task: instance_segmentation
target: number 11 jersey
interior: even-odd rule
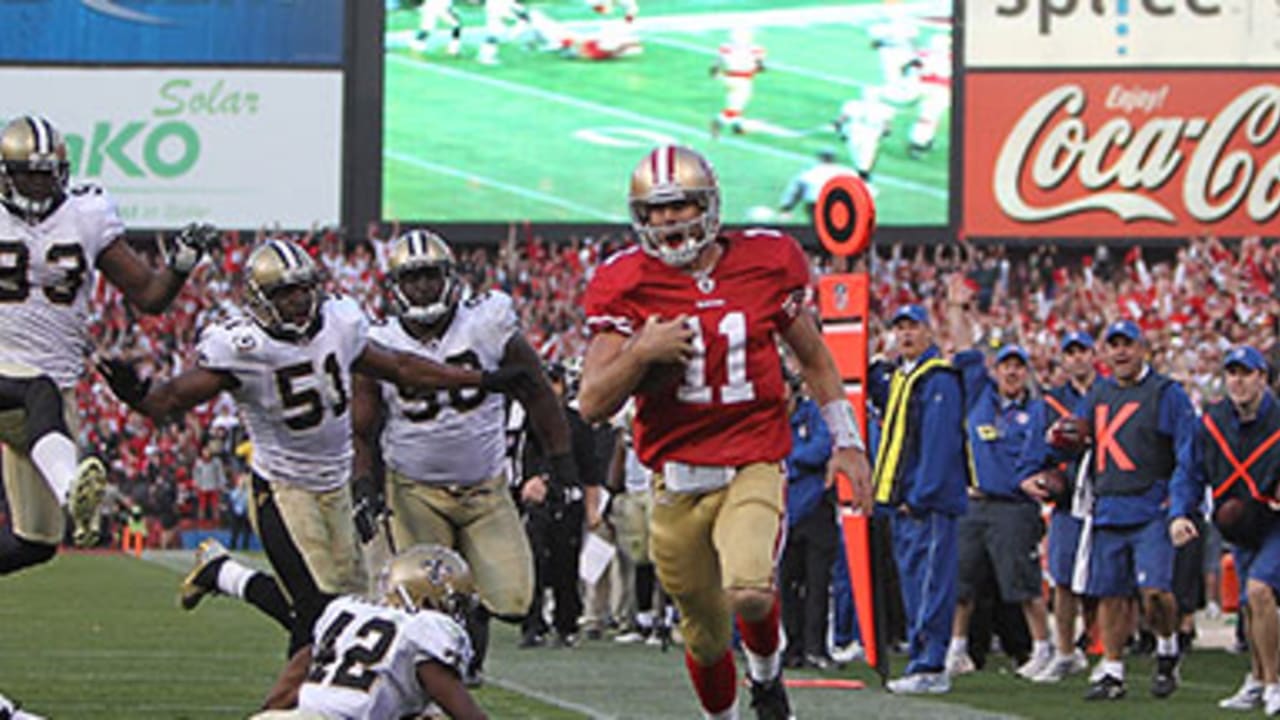
[[[649,315],[669,320],[683,314],[693,320],[695,356],[683,369],[653,367],[636,390],[635,446],[640,459],[647,466],[659,471],[665,461],[736,467],[755,462],[784,460],[792,447],[776,337],[801,313],[810,281],[807,258],[793,237],[771,230],[755,229],[721,234],[724,251],[717,264],[702,277],[669,266],[634,247],[618,252],[597,269],[584,297],[589,331],[614,332],[629,336],[640,331]]]

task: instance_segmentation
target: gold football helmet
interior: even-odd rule
[[[65,195],[69,179],[69,165],[65,141],[50,121],[44,117],[27,115],[13,119],[0,132],[0,195],[7,205],[24,215],[29,220],[45,216]]]
[[[424,229],[415,229],[402,234],[393,240],[388,257],[389,294],[393,309],[398,315],[408,320],[431,324],[446,316],[463,297],[465,286],[458,275],[455,255],[444,239],[434,232]],[[409,287],[410,276],[419,271],[437,273],[441,281],[438,291],[424,296],[419,287]]]
[[[702,248],[714,241],[720,229],[720,195],[717,178],[709,162],[699,153],[685,146],[663,145],[650,152],[637,166],[631,176],[629,203],[632,225],[639,238],[642,249],[648,254],[676,267],[687,265],[695,259]],[[701,208],[701,214],[688,221],[657,226],[649,222],[650,207],[689,200]]]
[[[474,607],[476,600],[476,589],[474,577],[466,560],[455,551],[440,545],[419,544],[411,547],[397,554],[386,563],[379,576],[379,591],[389,605],[411,611],[423,608],[431,609],[460,618],[464,616]]]
[[[272,335],[289,340],[296,340],[307,336],[315,326],[321,301],[321,277],[317,264],[304,249],[294,242],[283,239],[271,239],[254,250],[247,259],[246,298],[247,308],[254,320]],[[293,288],[302,288],[305,292],[299,295],[283,292]]]

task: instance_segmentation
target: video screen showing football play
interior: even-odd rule
[[[942,226],[947,223],[950,161],[952,8],[950,2],[859,2],[756,0],[534,0],[518,6],[494,1],[483,4],[419,1],[389,2],[387,13],[382,213],[387,220],[443,222],[624,222],[627,171],[655,144],[675,141],[707,153],[720,175],[726,223],[800,224],[809,221],[792,181],[805,172],[857,172],[868,180],[876,199],[878,223],[889,226]]]

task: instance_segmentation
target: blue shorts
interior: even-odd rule
[[[1054,511],[1051,515],[1048,533],[1048,567],[1050,576],[1055,586],[1070,588],[1072,582],[1074,567],[1083,521],[1073,516],[1068,512]]]
[[[1168,534],[1166,518],[1162,515],[1143,525],[1116,527],[1094,527],[1085,595],[1099,597],[1131,597],[1139,588],[1171,591],[1174,562],[1174,548]]]
[[[1273,523],[1267,531],[1258,547],[1253,549],[1232,545],[1232,550],[1239,579],[1240,604],[1245,606],[1247,597],[1247,580],[1252,579],[1262,581],[1280,593],[1280,523]]]

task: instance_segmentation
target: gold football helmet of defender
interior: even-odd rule
[[[432,325],[449,314],[464,295],[465,285],[458,276],[456,257],[446,241],[437,233],[424,229],[415,229],[402,234],[393,240],[388,256],[389,274],[389,294],[394,311],[404,319]]]
[[[720,193],[715,172],[704,156],[690,148],[677,145],[663,145],[650,152],[636,167],[631,176],[629,202],[632,225],[645,252],[672,266],[684,266],[693,261],[701,249],[715,240],[720,228]],[[688,221],[659,227],[649,224],[650,207],[684,201],[693,202],[702,210],[701,214]]]
[[[315,326],[321,300],[321,278],[318,266],[304,249],[292,241],[281,239],[272,239],[255,249],[247,259],[246,305],[252,317],[270,334],[288,340],[296,340],[308,336]]]
[[[476,603],[476,590],[474,578],[468,563],[459,553],[440,545],[421,544],[410,547],[391,558],[384,567],[379,577],[379,591],[389,605],[411,611],[423,608],[432,609],[462,619]]]
[[[60,132],[44,117],[28,115],[12,119],[0,132],[0,196],[9,207],[24,216],[29,222],[42,218],[55,208],[65,195],[69,177],[69,165],[66,145]]]

